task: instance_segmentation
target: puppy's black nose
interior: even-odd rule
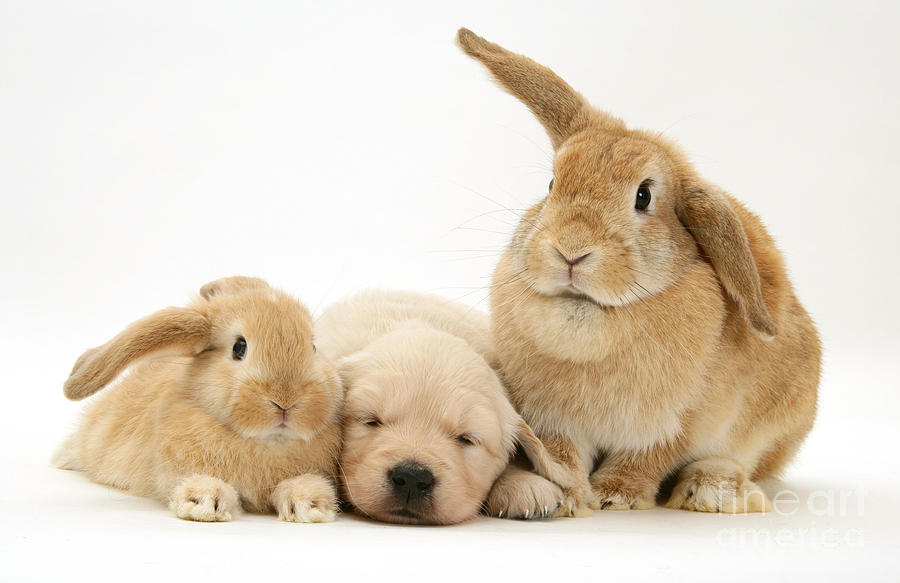
[[[388,477],[391,483],[395,496],[406,501],[416,500],[423,497],[431,491],[435,481],[433,473],[426,467],[419,464],[408,462],[401,462],[388,471]]]

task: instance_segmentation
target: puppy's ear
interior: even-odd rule
[[[592,115],[586,100],[551,70],[522,55],[513,53],[496,44],[490,42],[465,28],[460,28],[457,34],[457,43],[466,54],[476,59],[486,66],[500,84],[510,93],[528,106],[546,130],[554,148],[558,148],[568,137],[588,124]]]
[[[208,283],[202,286],[200,290],[200,294],[203,298],[208,300],[214,296],[235,293],[252,289],[268,289],[271,287],[263,280],[255,277],[237,276],[222,278]]]
[[[741,313],[756,335],[765,340],[772,340],[778,331],[763,299],[760,276],[750,248],[748,238],[740,220],[723,191],[713,185],[699,183],[689,189],[676,203],[676,214],[683,225],[692,235],[703,254],[710,259],[713,267],[726,292],[736,303]]]
[[[363,372],[368,366],[371,359],[370,354],[364,351],[359,351],[336,361],[335,365],[345,393],[354,382]]]
[[[576,486],[578,480],[572,469],[566,467],[551,456],[543,443],[534,433],[530,427],[520,416],[516,428],[516,438],[519,446],[534,466],[536,473],[564,488],[570,488]]]
[[[64,395],[71,400],[80,400],[93,394],[115,379],[122,371],[137,360],[150,355],[190,355],[199,353],[209,344],[210,324],[207,318],[196,310],[180,308],[166,308],[135,322],[106,344],[86,351],[76,362],[64,386]]]

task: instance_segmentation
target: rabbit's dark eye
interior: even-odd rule
[[[246,354],[247,346],[247,342],[243,337],[239,337],[234,344],[232,353],[234,360],[242,360]]]
[[[554,183],[554,179],[551,179],[550,184],[549,182],[548,192],[551,191],[552,191]]]
[[[651,200],[651,194],[650,187],[652,184],[652,180],[645,180],[638,188],[635,201],[635,209],[642,211],[647,209]]]

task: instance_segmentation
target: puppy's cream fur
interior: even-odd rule
[[[519,442],[540,473],[570,486],[574,478],[561,466],[552,462],[539,441],[509,403],[504,389],[488,363],[496,361],[486,314],[433,295],[401,292],[365,292],[341,301],[324,312],[317,322],[316,337],[320,351],[336,361],[345,386],[344,445],[340,463],[346,497],[360,513],[383,521],[413,523],[448,524],[462,522],[476,515]],[[495,500],[489,507],[497,515],[530,517],[549,516],[564,500],[558,486],[532,473],[532,489],[522,496]],[[391,470],[404,462],[428,469],[434,476],[433,490],[421,500],[398,499],[389,475]]]

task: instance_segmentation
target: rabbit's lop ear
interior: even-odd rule
[[[111,382],[126,368],[140,358],[150,355],[192,355],[201,352],[209,343],[210,323],[204,315],[195,310],[180,308],[166,308],[132,324],[117,336],[102,346],[88,350],[77,360],[64,386],[64,395],[71,400],[81,400],[93,394]]]
[[[763,298],[760,276],[743,226],[737,214],[722,191],[713,185],[702,184],[688,190],[676,204],[676,212],[681,222],[692,235],[704,255],[709,258],[718,277],[729,296],[736,302],[740,311],[757,336],[768,341],[775,337],[777,329]]]
[[[528,106],[544,127],[550,138],[554,149],[558,148],[569,136],[588,125],[590,118],[590,108],[585,99],[551,70],[522,55],[516,54],[486,40],[465,28],[460,28],[456,38],[458,44],[466,54],[478,60],[487,67],[496,79],[506,90]]]
[[[263,280],[258,278],[242,276],[234,276],[216,280],[203,285],[200,290],[200,294],[203,298],[209,300],[212,296],[236,293],[252,289],[268,289],[270,286]]]

